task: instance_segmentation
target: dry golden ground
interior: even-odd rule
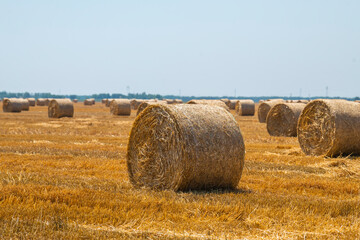
[[[245,169],[237,190],[233,191],[222,190],[187,192],[155,191],[133,188],[128,181],[125,156],[128,136],[136,112],[129,117],[111,116],[108,109],[99,103],[94,106],[84,106],[79,102],[75,107],[74,118],[52,119],[47,118],[47,107],[32,107],[29,112],[13,113],[0,113],[0,239],[43,239],[56,238],[77,239],[81,238],[112,239],[247,239],[360,239],[360,157],[335,158],[309,157],[301,152],[296,138],[269,137],[265,124],[258,123],[257,117],[236,117],[244,137],[246,146]]]

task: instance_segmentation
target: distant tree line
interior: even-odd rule
[[[78,99],[80,102],[88,98],[93,98],[97,101],[106,98],[123,98],[134,99],[132,98],[141,99],[180,99],[186,102],[192,99],[220,99],[224,98],[231,99],[251,99],[258,103],[259,100],[263,100],[275,98],[281,98],[287,100],[310,99],[327,98],[325,97],[313,97],[309,98],[297,97],[267,96],[253,97],[246,97],[238,96],[240,97],[222,96],[223,97],[205,96],[198,97],[192,96],[181,96],[171,95],[149,94],[145,93],[147,92],[139,93],[130,93],[126,95],[125,94],[117,93],[110,94],[108,93],[104,93],[88,95],[77,95],[73,94],[69,95],[65,95],[48,93],[31,93],[27,92],[19,93],[13,93],[2,91],[0,94],[0,99],[5,97],[10,98],[63,98]],[[331,97],[327,97],[334,99],[360,100],[360,97],[351,98]]]

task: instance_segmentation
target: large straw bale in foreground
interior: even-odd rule
[[[230,113],[219,107],[207,105],[150,105],[136,118],[132,128],[129,140],[127,154],[127,162],[130,181],[135,187],[148,187],[154,189],[188,190],[195,189],[228,188],[235,188],[240,180],[244,164],[245,149],[243,139],[238,124]]]
[[[281,103],[284,101],[280,99],[278,99],[276,100],[265,101],[260,104],[258,110],[258,119],[260,123],[264,123],[266,122],[266,118],[268,113],[272,107],[279,103]]]
[[[21,111],[23,107],[23,101],[21,99],[15,98],[4,98],[3,101],[3,112],[21,112]]]
[[[298,124],[298,139],[301,147],[305,154],[310,155],[334,156],[354,154],[359,156],[360,152],[360,104],[344,100],[324,100],[320,99],[312,101],[306,105],[300,116]]]
[[[164,105],[168,104],[167,101],[163,100],[164,101],[150,102],[149,101],[147,102],[141,103],[138,108],[136,115],[139,115],[147,106],[157,104],[166,104]]]
[[[113,115],[130,116],[131,112],[131,107],[130,100],[128,99],[115,99],[111,101],[110,107],[110,111]]]
[[[279,103],[272,107],[267,115],[267,129],[268,133],[272,136],[276,136],[295,137],[297,136],[297,123],[300,115],[306,104],[298,103]]]
[[[228,111],[229,111],[229,107],[222,101],[220,100],[191,100],[186,103],[188,104],[199,104],[215,106],[221,107]]]
[[[236,104],[235,109],[236,113],[241,116],[253,116],[255,113],[255,104],[253,100],[249,99],[245,99],[243,100],[238,100]]]
[[[29,106],[35,106],[36,105],[36,101],[35,98],[27,98],[27,99],[29,102]]]
[[[74,117],[73,116],[74,112],[74,108],[73,103],[70,99],[54,99],[50,101],[48,108],[48,117],[51,118]]]

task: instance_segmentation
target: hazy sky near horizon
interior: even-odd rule
[[[56,94],[76,94],[141,92],[190,96],[234,96],[236,90],[236,96],[325,96],[328,85],[328,96],[354,97],[360,95],[360,0],[271,0],[233,0],[217,1],[209,0],[181,1],[155,0],[119,1],[70,0],[52,1],[1,0],[0,5],[0,91],[17,92],[50,92]]]

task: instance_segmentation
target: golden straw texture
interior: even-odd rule
[[[131,107],[130,100],[128,99],[115,99],[111,101],[110,108],[110,113],[114,114],[112,115],[130,116],[131,112]]]
[[[151,102],[148,101],[148,102],[141,103],[138,108],[136,116],[137,115],[139,115],[147,106],[157,104],[166,104],[164,105],[168,104],[167,101],[163,101]]]
[[[13,98],[4,98],[3,101],[3,112],[21,112],[21,111],[23,107],[23,101],[21,99]]]
[[[255,113],[255,104],[253,100],[249,99],[243,99],[245,100],[241,100],[237,101],[235,108],[236,113],[241,116],[253,116]]]
[[[74,108],[73,103],[70,99],[54,99],[50,101],[48,108],[48,117],[51,118],[74,117],[73,116],[74,112]]]
[[[191,100],[186,103],[188,104],[200,104],[216,106],[221,107],[227,110],[228,112],[229,110],[229,108],[223,101],[219,100]]]
[[[267,115],[271,108],[272,107],[279,103],[281,103],[284,101],[280,99],[278,100],[271,100],[262,102],[259,106],[258,111],[258,119],[260,123],[265,123]]]
[[[267,115],[267,129],[268,133],[272,136],[276,136],[295,137],[297,136],[297,123],[300,115],[306,104],[298,103],[279,103],[272,107]]]
[[[334,156],[355,154],[356,155],[360,155],[360,104],[344,100],[338,100],[321,99],[312,101],[306,105],[300,116],[298,124],[298,140],[304,153],[308,155]]]
[[[196,189],[229,188],[235,188],[240,180],[244,164],[245,146],[240,129],[232,114],[219,107],[199,104],[195,105],[184,104],[176,105],[163,105],[158,104],[148,106],[134,121],[129,140],[127,154],[127,162],[130,181],[136,187],[146,187],[155,189],[189,190]]]

